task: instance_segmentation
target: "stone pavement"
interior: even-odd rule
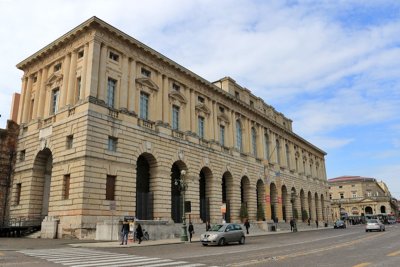
[[[181,241],[179,237],[174,239],[168,239],[154,240],[142,241],[140,245],[136,242],[130,242],[126,245],[120,245],[120,242],[116,241],[107,241],[85,242],[74,243],[68,244],[73,247],[100,248],[106,248],[129,247],[152,246],[174,244],[185,243],[188,241]],[[278,231],[270,232],[272,231],[263,231],[259,229],[250,227],[249,233],[246,237],[256,236],[271,235],[289,233],[292,231],[285,229],[280,230],[278,227]],[[299,232],[321,230],[332,229],[332,225],[327,227],[321,227],[317,228],[313,227],[302,227],[298,230]],[[195,233],[192,239],[192,242],[200,242],[200,233]]]

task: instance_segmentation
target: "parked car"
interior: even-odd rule
[[[342,220],[339,220],[335,221],[334,225],[334,229],[340,229],[338,228],[346,229],[346,225],[344,221]]]
[[[385,225],[378,219],[370,219],[369,221],[368,219],[366,226],[365,231],[368,232],[375,230],[378,231],[385,231]]]
[[[224,245],[233,242],[239,242],[239,244],[245,244],[245,234],[242,228],[239,224],[229,223],[224,224],[217,224],[212,226],[210,230],[202,234],[201,235],[200,240],[203,246],[206,246],[210,244],[215,245]]]

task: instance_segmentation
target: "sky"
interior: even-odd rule
[[[400,198],[400,1],[392,0],[290,0],[284,1],[264,0],[148,0],[144,1],[102,0],[0,0],[0,49],[3,53],[0,62],[0,128],[4,128],[9,114],[13,92],[20,92],[22,72],[16,68],[17,64],[92,16],[96,16],[211,82],[228,76],[292,120],[294,132],[326,152],[327,178],[349,175],[372,177],[385,182],[394,197]]]

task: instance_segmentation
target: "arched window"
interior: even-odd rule
[[[276,150],[277,154],[276,152],[277,160],[277,164],[279,165],[281,164],[280,155],[280,146],[279,141],[280,140],[276,139]]]
[[[269,161],[270,159],[270,152],[269,141],[269,137],[268,133],[265,133],[264,136],[264,140],[265,138],[264,142],[265,158],[266,159]]]
[[[286,144],[285,146],[286,158],[287,166],[290,170],[290,160],[289,153],[290,153],[288,144]]]
[[[254,127],[252,127],[251,132],[252,149],[252,152],[253,156],[257,157],[257,138],[256,131]]]
[[[239,120],[237,120],[236,123],[236,147],[241,153],[242,151],[242,129],[241,124]]]

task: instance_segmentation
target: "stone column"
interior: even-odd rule
[[[306,196],[306,195],[304,196],[304,200],[303,204],[304,204],[303,208],[307,213],[309,219],[310,217],[309,211],[308,198]]]
[[[277,195],[278,201],[276,207],[277,210],[276,213],[277,216],[279,221],[282,221],[283,220],[282,207],[282,191],[278,189],[279,187],[277,186]]]
[[[84,55],[82,68],[81,77],[81,87],[79,99],[83,100],[85,97],[86,86],[86,82],[88,78],[87,75],[88,57],[89,49],[89,45],[87,44],[85,44],[84,49]]]
[[[132,111],[136,111],[137,114],[138,112],[139,111],[135,110],[135,106],[136,96],[135,97],[136,89],[136,61],[134,60],[133,59],[130,63],[129,77],[128,81],[129,79],[128,100],[128,110],[132,112]],[[162,105],[160,105],[159,107],[161,110]],[[162,89],[162,85],[160,88],[160,92]]]
[[[24,102],[22,110],[23,113],[22,118],[22,123],[27,123],[30,109],[31,91],[32,89],[33,77],[29,76],[28,78],[27,85],[24,96]]]
[[[150,177],[154,177],[153,181],[151,181],[151,187],[153,188],[154,196],[154,219],[169,220],[171,219],[171,171],[169,167],[159,166],[155,171],[154,176],[152,173]]]
[[[197,124],[196,123],[196,117],[195,106],[196,104],[195,93],[193,89],[190,89],[190,97],[189,102],[191,107],[193,107],[190,110],[190,119],[191,123],[190,130],[192,133],[196,133]]]
[[[98,64],[99,64],[98,77],[98,88],[97,95],[93,96],[97,96],[99,100],[103,100],[106,104],[107,100],[106,85],[107,85],[106,76],[106,72],[107,52],[107,47],[105,44],[101,44],[100,52],[100,56]],[[118,88],[118,83],[117,86]]]
[[[24,76],[21,80],[22,80],[21,90],[21,94],[19,106],[18,111],[18,116],[17,120],[19,124],[22,123],[23,119],[23,109],[25,102],[26,93],[27,89],[27,85],[28,77]]]
[[[250,187],[248,192],[249,194],[247,201],[248,213],[250,221],[251,220],[257,220],[257,200],[256,187],[250,185],[249,187]]]
[[[46,99],[46,86],[48,71],[48,67],[44,67],[43,71],[42,69],[41,81],[39,90],[38,101],[38,105],[37,118],[43,118],[44,116],[44,110],[45,102],[49,100]]]
[[[266,184],[265,189],[265,215],[266,219],[274,219],[272,218],[271,203],[270,185],[270,184]]]
[[[233,110],[230,111],[231,121],[230,128],[231,136],[230,141],[231,147],[236,148],[236,123],[235,114]]]
[[[120,92],[119,96],[120,96],[119,104],[119,108],[125,110],[127,110],[128,106],[128,86],[129,66],[129,59],[126,55],[122,55],[122,74],[121,79]]]
[[[156,107],[156,117],[155,121],[161,121],[164,119],[162,118],[163,114],[162,105],[163,101],[162,88],[161,90],[163,83],[163,75],[160,73],[157,78],[158,78],[158,80],[157,85],[159,86],[159,90],[156,93],[156,102],[157,100]]]
[[[68,105],[72,105],[74,102],[74,95],[76,88],[76,83],[75,83],[77,78],[76,75],[77,54],[77,52],[75,51],[73,51],[71,57],[71,61],[69,73],[68,82],[67,104]]]
[[[88,57],[86,77],[85,94],[87,97],[90,96],[96,97],[97,95],[99,70],[100,50],[101,43],[97,40],[93,40],[89,42],[89,44],[87,56]]]
[[[38,76],[36,90],[34,98],[34,103],[32,115],[32,119],[37,119],[38,105],[40,94],[40,89],[42,77],[42,71],[44,70],[40,70],[39,72],[38,70]]]
[[[219,142],[219,130],[217,117],[218,113],[218,109],[216,101],[212,101],[212,109],[211,113],[213,126],[214,131],[213,138],[216,142]]]
[[[168,77],[164,75],[163,78],[162,94],[163,96],[163,107],[162,105],[163,111],[163,122],[168,124],[171,125],[170,111],[169,96]]]
[[[60,88],[60,95],[59,110],[63,108],[66,104],[67,95],[68,91],[68,85],[70,72],[71,58],[71,54],[67,54],[69,55],[66,55],[63,63],[63,75],[62,88]]]
[[[311,212],[310,216],[312,221],[315,221],[316,219],[316,212],[315,201],[314,197],[311,197],[311,205],[310,210],[311,208]]]
[[[298,217],[297,219],[300,221],[301,221],[302,217],[301,203],[300,194],[296,194],[295,203],[295,207],[297,211]]]
[[[285,203],[285,211],[286,221],[288,221],[293,217],[292,208],[291,197],[289,193],[287,192],[286,191],[285,201],[284,199]]]
[[[256,133],[257,131],[257,143],[256,147],[257,151],[257,155],[256,157],[261,159],[264,158],[264,153],[263,138],[262,129],[261,125],[257,124]]]

